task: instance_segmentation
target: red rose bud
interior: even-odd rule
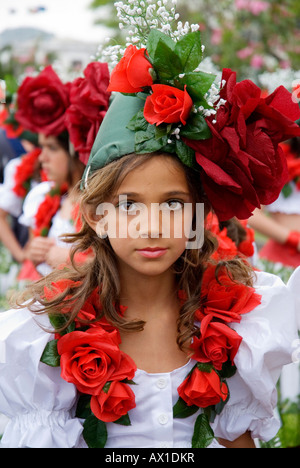
[[[205,408],[212,405],[218,404],[221,400],[225,401],[228,396],[228,388],[226,384],[221,382],[217,373],[213,370],[210,372],[202,372],[196,366],[193,371],[178,388],[178,394],[187,404],[189,406],[195,405],[201,408]]]
[[[239,348],[242,338],[238,335],[236,331],[232,330],[229,326],[219,322],[212,322],[212,316],[206,316],[202,321],[200,330],[201,334],[200,338],[195,337],[191,346],[191,348],[195,351],[192,358],[200,362],[211,362],[216,370],[221,370],[224,363],[227,363],[228,357],[233,365],[234,358]]]
[[[152,70],[152,65],[147,59],[145,55],[147,53],[145,48],[139,49],[135,46],[131,45],[126,50],[124,56],[120,61],[112,72],[110,83],[107,90],[110,91],[114,91],[126,93],[135,93],[143,91],[143,88],[153,85],[153,79],[150,70]]]
[[[185,126],[193,105],[193,101],[187,92],[185,87],[184,91],[167,85],[156,84],[152,86],[153,94],[147,98],[144,110],[144,117],[150,124],[155,125],[153,124],[159,125],[163,123],[181,123]]]
[[[92,413],[100,420],[104,422],[112,422],[127,414],[131,409],[135,408],[135,395],[129,385],[124,383],[115,381],[110,384],[107,393],[103,390],[101,391],[99,395],[92,396],[90,405]]]

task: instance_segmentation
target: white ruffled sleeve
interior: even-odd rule
[[[40,205],[44,200],[47,193],[52,189],[53,183],[46,181],[47,182],[42,182],[30,190],[24,201],[23,212],[19,218],[19,222],[25,226],[34,229],[35,227],[35,217],[37,212]]]
[[[250,430],[252,437],[267,441],[273,438],[281,426],[275,414],[275,410],[277,402],[277,393],[276,384],[280,376],[283,366],[292,362],[293,346],[298,336],[297,331],[294,298],[289,289],[278,277],[264,272],[257,272],[256,290],[262,297],[262,303],[248,314],[243,315],[241,322],[231,325],[243,339],[235,359],[237,370],[236,374],[227,380],[230,393],[230,399],[221,413],[216,419],[213,425],[216,436],[231,441],[236,439]]]
[[[15,158],[8,162],[4,170],[4,179],[3,184],[0,185],[0,208],[4,211],[16,217],[20,216],[22,212],[22,205],[23,201],[22,197],[17,196],[13,189],[15,184],[14,180],[17,166],[20,164],[21,158]]]
[[[38,325],[28,309],[0,312],[0,412],[9,418],[0,446],[2,448],[74,448],[80,445],[82,426],[79,420],[73,417],[73,410],[77,397],[75,387],[63,380],[60,376],[60,368],[52,368],[40,362],[40,358],[47,343],[54,336],[46,332]]]
[[[288,282],[288,287],[290,291],[294,296],[296,303],[296,316],[297,320],[298,330],[300,330],[300,267],[298,267],[293,273],[290,278]]]

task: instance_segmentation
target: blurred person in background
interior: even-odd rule
[[[40,149],[39,162],[47,180],[39,184],[30,191],[24,200],[23,213],[18,220],[28,228],[30,233],[26,256],[19,278],[21,280],[35,280],[47,274],[55,267],[68,261],[70,248],[60,237],[65,234],[75,232],[80,226],[76,216],[77,187],[80,181],[95,137],[108,108],[110,94],[106,90],[108,85],[109,75],[107,63],[91,62],[84,71],[84,77],[76,78],[72,83],[63,83],[51,66],[47,66],[38,76],[25,78],[18,90],[16,119],[24,128],[38,134]]]
[[[257,209],[248,221],[250,226],[258,232],[267,237],[267,241],[259,251],[260,266],[267,271],[278,273],[280,267],[285,280],[292,273],[294,269],[300,265],[300,138],[296,137],[281,145],[286,155],[288,166],[288,180],[276,201],[262,209]]]

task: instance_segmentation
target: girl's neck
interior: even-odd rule
[[[128,272],[123,278],[121,274],[121,304],[127,306],[129,314],[139,311],[139,319],[146,320],[149,318],[149,314],[153,317],[156,312],[161,314],[161,310],[169,311],[174,314],[174,307],[178,308],[178,300],[176,292],[176,280],[175,275],[170,272],[154,277],[145,277],[142,275],[128,274]]]

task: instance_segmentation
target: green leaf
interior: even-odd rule
[[[288,198],[292,193],[293,192],[292,185],[289,183],[285,185],[282,190],[282,195],[283,193],[284,198]]]
[[[145,140],[140,142],[136,144],[135,150],[137,154],[151,153],[162,150],[165,146],[167,142],[162,140],[162,139],[157,140],[154,138],[150,138],[152,139]]]
[[[182,65],[182,73],[193,72],[198,66],[202,59],[201,39],[201,35],[199,31],[196,31],[183,36],[176,44],[175,48],[175,52],[179,57],[181,61]]]
[[[180,418],[180,419],[188,417],[195,413],[199,410],[199,407],[195,405],[188,406],[186,402],[180,397],[179,398],[176,404],[174,405],[173,410],[173,417],[176,418]]]
[[[53,367],[59,367],[60,365],[60,355],[58,354],[57,345],[58,340],[53,340],[49,342],[48,342],[44,350],[40,360],[45,364],[50,366]]]
[[[49,232],[49,228],[45,227],[41,230],[40,235],[42,237],[47,237]]]
[[[103,390],[103,392],[107,394],[109,390],[112,383],[111,381],[108,381],[104,386],[102,390]]]
[[[177,155],[182,162],[187,166],[193,168],[195,165],[196,160],[195,159],[195,153],[193,149],[189,147],[181,140],[176,140],[176,151]]]
[[[130,418],[128,414],[127,412],[127,414],[119,418],[119,419],[113,422],[116,424],[127,426],[131,426],[131,423]]]
[[[147,122],[144,116],[144,108],[141,108],[138,113],[132,118],[127,126],[127,128],[133,131],[139,131],[137,130],[147,131],[149,124],[149,122]]]
[[[76,411],[76,417],[82,419],[87,419],[92,413],[91,414],[90,404],[91,396],[89,395],[81,395],[78,400]]]
[[[159,41],[158,47],[153,63],[155,70],[161,78],[167,80],[172,79],[181,73],[182,69],[181,61],[177,55],[167,46],[163,43]]]
[[[193,437],[192,440],[192,448],[205,448],[209,446],[212,442],[214,438],[214,433],[211,427],[210,426],[208,417],[206,414],[202,414],[198,416],[198,417],[195,424]]]
[[[225,379],[232,377],[236,372],[236,366],[231,363],[230,359],[228,359],[228,361],[223,364],[222,369],[222,370],[218,372],[221,377]]]
[[[191,140],[196,140],[209,139],[211,136],[211,132],[203,115],[201,114],[193,114],[188,120],[186,126],[184,126],[180,132],[181,136],[185,137]]]
[[[49,314],[49,319],[51,324],[54,328],[55,330],[59,330],[65,326],[69,319],[69,316],[66,314]],[[75,324],[73,321],[66,329],[61,332],[62,335],[69,333],[75,330]]]
[[[92,414],[84,421],[83,427],[83,437],[89,448],[104,448],[106,444],[107,440],[107,431],[106,424],[102,421],[101,421]]]
[[[159,42],[164,43],[168,46],[167,47],[173,51],[175,49],[176,43],[168,36],[160,31],[156,29],[152,29],[149,34],[147,44],[147,51],[151,60],[155,57],[156,52],[158,45]]]
[[[202,372],[212,373],[211,372],[213,368],[213,365],[210,363],[204,363],[198,362],[197,365],[198,369]]]
[[[177,81],[182,85],[186,85],[188,94],[190,95],[194,102],[198,105],[204,105],[204,107],[207,107],[207,103],[204,99],[204,95],[208,92],[215,80],[216,76],[212,74],[203,72],[199,72],[187,73]]]
[[[163,124],[161,125],[155,126],[155,138],[158,139],[163,138],[161,137],[167,136],[171,131],[172,127],[171,125],[167,125]]]

